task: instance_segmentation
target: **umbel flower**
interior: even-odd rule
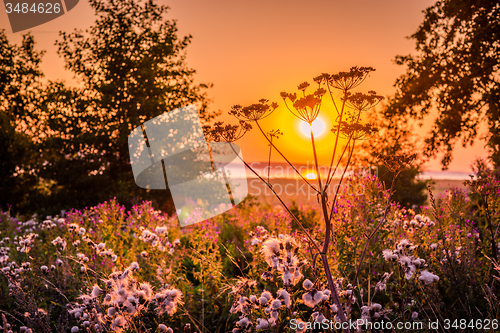
[[[294,94],[283,92],[280,94],[284,101],[289,111],[295,116],[301,120],[311,125],[317,117],[320,111],[322,99],[323,96],[326,92],[326,90],[322,88],[318,88],[314,93],[310,94],[306,94],[305,91],[309,84],[310,83],[304,82],[298,86],[298,90],[303,92],[303,98],[297,98],[297,93],[292,93]],[[291,108],[287,103],[287,98],[292,104]]]
[[[368,94],[359,93],[352,94],[347,92],[346,105],[349,107],[360,112],[369,110],[375,106],[385,98],[381,95],[377,95],[375,91],[369,91]]]
[[[215,122],[213,129],[209,126],[204,126],[203,129],[207,136],[210,141],[221,142],[234,142],[238,140],[248,131],[253,127],[250,124],[244,121],[240,120],[240,125],[229,125],[231,124],[224,125],[223,122]]]
[[[241,121],[258,121],[265,118],[271,114],[272,114],[274,110],[278,107],[278,104],[274,102],[268,104],[269,101],[266,99],[261,99],[258,103],[245,107],[240,106],[242,105],[234,105],[229,112],[229,114],[234,116]]]
[[[377,132],[378,132],[378,128],[374,127],[373,125],[369,123],[365,124],[353,123],[342,121],[340,124],[340,132],[342,137],[346,139],[357,140],[362,140],[367,139]],[[331,131],[335,133],[336,129],[333,129]]]
[[[410,166],[414,162],[417,157],[417,154],[403,154],[399,155],[380,155],[378,156],[386,166],[389,170],[396,174],[398,174],[402,171]]]
[[[376,70],[372,67],[356,67],[351,67],[349,72],[340,72],[336,74],[330,74],[324,73],[313,79],[319,84],[324,83],[331,87],[339,89],[346,92],[359,86],[366,78],[371,72]]]

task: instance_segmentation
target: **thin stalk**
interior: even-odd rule
[[[333,281],[327,255],[328,250],[331,231],[331,221],[328,216],[328,212],[326,204],[326,194],[323,189],[321,180],[321,176],[319,172],[319,166],[318,162],[316,148],[313,133],[311,129],[311,139],[315,162],[317,175],[318,179],[318,185],[320,189],[321,200],[321,204],[326,228],[325,234],[325,238],[322,251],[320,253],[322,260],[325,272],[327,278],[328,286],[332,294],[332,297],[337,306],[338,310],[338,315],[341,321],[344,322],[347,320],[344,314],[343,308],[341,303],[335,286]]]
[[[255,121],[259,129],[269,143],[280,155],[292,168],[312,189],[318,193],[319,193],[319,191],[307,181],[304,177],[293,165],[281,152],[271,141],[264,132],[258,122],[259,121]]]
[[[290,210],[286,205],[281,198],[274,190],[274,189],[271,184],[267,183],[255,170],[251,167],[237,154],[238,158],[243,162],[245,166],[257,176],[262,182],[266,184],[280,202],[281,204],[289,214],[292,218],[299,226],[309,239],[317,250],[319,252],[321,251],[319,247],[316,243],[312,237],[303,226],[297,218]],[[231,142],[228,142],[235,153],[236,153],[236,151],[233,146]]]
[[[342,105],[341,111],[337,128],[336,138],[333,152],[331,160],[328,174],[327,181],[328,182],[335,157],[336,152],[340,133],[340,128],[344,110],[345,108],[345,103],[347,96],[347,91],[344,91],[344,97]],[[333,96],[332,99],[333,101]]]
[[[332,204],[329,219],[331,220],[333,216],[333,211],[335,206],[336,200],[338,196],[339,190],[343,180],[349,164],[352,157],[356,141],[355,139],[353,142],[353,145],[349,155],[348,161],[340,179],[337,188]]]

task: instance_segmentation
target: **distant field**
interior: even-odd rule
[[[299,203],[316,202],[316,197],[312,189],[309,188],[303,181],[296,179],[271,179],[271,184],[273,184],[275,190],[281,197],[285,203],[290,204],[292,199]],[[273,205],[279,204],[278,200],[267,187],[267,186],[258,179],[254,178],[248,178],[248,188],[249,194],[256,196],[261,200]],[[435,197],[438,198],[443,195],[452,188],[466,189],[463,184],[463,180],[458,180],[436,179],[438,180],[433,180],[432,187]],[[343,189],[347,190],[354,194],[359,193],[360,189],[343,187]],[[336,184],[338,184],[338,180],[334,180],[331,189],[330,195],[332,194]],[[311,182],[316,185],[316,180]]]

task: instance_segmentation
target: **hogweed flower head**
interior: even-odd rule
[[[262,99],[258,101],[260,102],[244,107],[240,105],[234,105],[229,112],[229,114],[234,116],[241,121],[258,121],[267,117],[274,112],[274,111],[278,106],[278,104],[274,102],[267,104],[270,102],[266,99]]]
[[[375,91],[369,91],[367,95],[359,92],[352,94],[348,92],[345,100],[347,106],[359,112],[367,111],[375,107],[378,103],[384,99],[384,97],[380,95],[377,95]]]
[[[303,92],[303,97],[298,99],[296,93],[291,94],[291,93],[282,92],[281,95],[289,111],[295,116],[301,120],[311,125],[318,116],[320,111],[322,99],[323,96],[326,92],[326,90],[322,88],[318,88],[314,93],[310,94],[306,94],[305,91],[309,85],[306,81],[297,87]],[[290,107],[286,104],[287,98],[292,103],[292,107]]]
[[[376,70],[372,67],[362,67],[354,66],[356,67],[351,67],[349,72],[339,72],[336,74],[330,74],[324,73],[313,79],[319,84],[324,83],[334,88],[339,89],[345,92],[349,90],[353,89],[360,85],[366,78],[371,72]]]
[[[226,142],[231,143],[236,141],[242,138],[252,127],[250,124],[244,121],[240,120],[240,125],[229,125],[231,124],[224,125],[223,122],[216,122],[213,127],[208,126],[204,126],[204,130],[207,135],[209,140],[217,142]]]

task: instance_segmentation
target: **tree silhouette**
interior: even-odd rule
[[[32,125],[37,121],[37,114],[32,112],[39,100],[38,95],[41,87],[40,82],[42,75],[38,68],[43,52],[37,52],[34,48],[34,38],[30,35],[24,35],[20,46],[10,45],[3,30],[0,30],[0,37],[0,208],[5,209],[10,205],[15,211],[31,187],[36,187],[40,181],[33,172],[30,172],[36,161],[36,146],[32,138],[33,129]]]
[[[487,143],[492,161],[498,166],[500,162],[500,88],[499,74],[500,46],[498,41],[500,34],[500,8],[498,1],[480,0],[443,0],[426,9],[424,20],[411,38],[416,41],[417,55],[398,56],[396,60],[398,64],[407,66],[407,72],[396,81],[397,94],[386,112],[393,114],[408,114],[420,120],[429,113],[433,107],[437,107],[438,115],[430,134],[426,141],[426,156],[434,156],[439,152],[445,152],[442,161],[443,169],[448,166],[452,158],[452,147],[461,139],[463,146],[472,144],[478,133],[479,124],[484,120],[488,125]]]
[[[150,191],[140,189],[135,185],[130,165],[128,149],[128,136],[133,129],[142,123],[167,111],[190,104],[197,104],[202,119],[209,120],[214,114],[207,111],[207,101],[204,91],[207,85],[193,83],[194,70],[186,66],[183,52],[190,42],[191,36],[178,39],[176,23],[165,19],[167,7],[157,5],[153,2],[93,0],[89,2],[94,9],[97,17],[92,27],[83,32],[78,30],[71,33],[61,32],[57,44],[59,53],[65,60],[67,69],[73,72],[81,84],[79,88],[69,88],[58,82],[48,83],[42,107],[50,133],[49,138],[43,141],[44,158],[40,173],[45,178],[54,180],[57,184],[56,191],[52,193],[52,204],[61,208],[83,208],[115,197],[124,204],[129,205],[132,199],[154,199]],[[167,195],[163,192],[161,196],[165,199]]]

